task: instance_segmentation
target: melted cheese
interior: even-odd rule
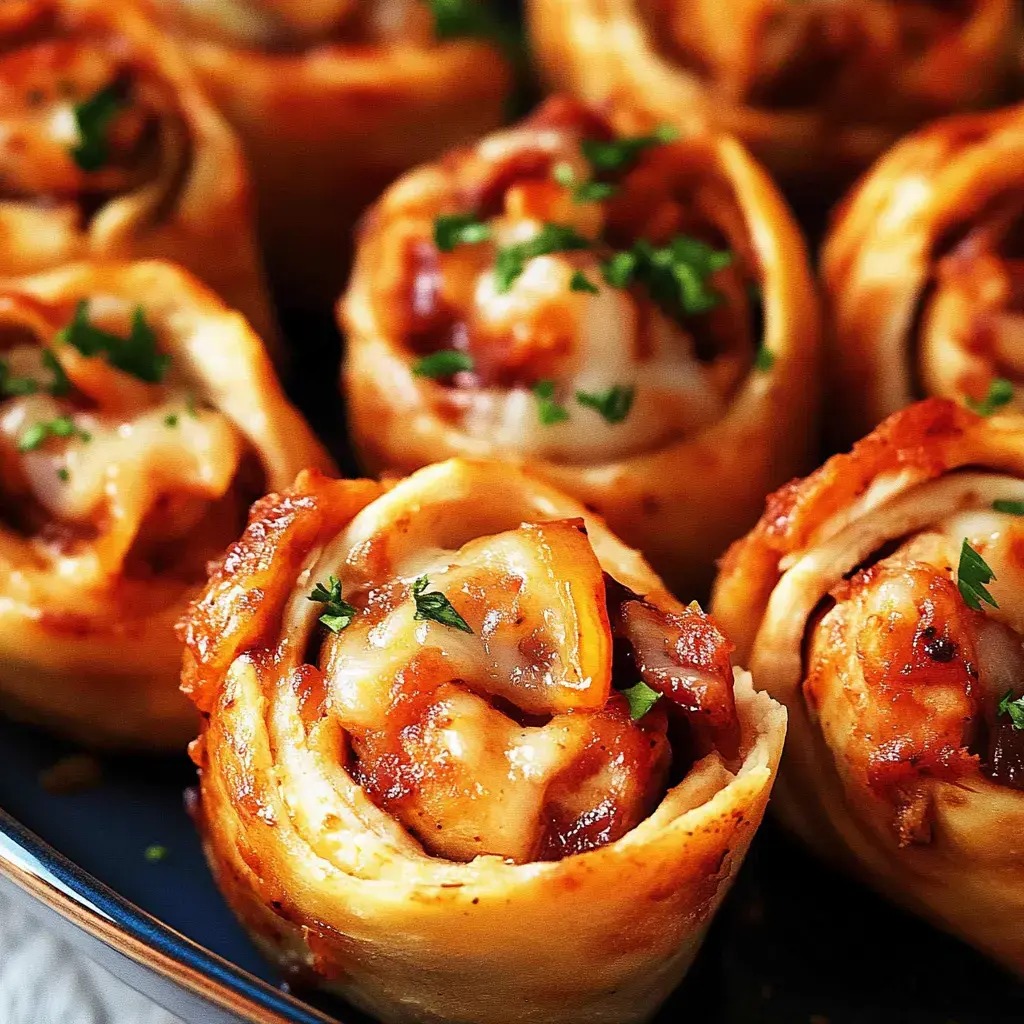
[[[600,268],[607,249],[554,253],[531,258],[506,292],[499,291],[493,257],[480,264],[472,287],[458,289],[470,297],[468,307],[460,310],[472,338],[471,347],[510,353],[509,368],[528,383],[540,379],[556,381],[555,399],[569,416],[557,424],[541,422],[536,399],[528,386],[460,388],[458,411],[464,433],[489,439],[500,452],[564,462],[592,463],[620,458],[655,448],[671,439],[695,433],[723,416],[728,398],[717,385],[712,367],[697,358],[693,336],[685,327],[664,314],[642,291],[614,288],[605,283]],[[605,224],[602,204],[574,202],[568,190],[530,179],[505,191],[505,212],[489,221],[494,246],[480,248],[481,255],[531,240],[549,223],[571,227],[586,239],[600,238]],[[587,181],[592,173],[571,132],[525,128],[490,136],[479,144],[472,159],[500,167],[519,152],[549,154],[556,165],[568,165],[577,181]],[[615,424],[577,400],[577,392],[603,396],[612,388],[633,389],[633,403],[625,419]],[[573,291],[570,284],[575,273],[581,271],[598,292]],[[454,277],[454,260],[447,263]]]
[[[111,367],[101,358],[83,359],[71,351],[61,354],[73,371],[77,366],[83,378],[74,382],[99,394],[126,392],[136,397],[134,408],[113,409],[40,392],[4,400],[0,406],[0,442],[7,491],[29,494],[53,522],[93,527],[97,534],[87,545],[77,545],[74,553],[51,554],[44,544],[40,552],[63,574],[74,576],[82,585],[117,576],[131,547],[145,529],[148,537],[183,536],[202,515],[207,501],[223,497],[233,483],[245,448],[238,430],[219,412],[196,408],[186,381],[170,378],[167,386],[147,386]],[[13,375],[30,377],[45,385],[51,375],[41,362],[42,349],[33,345],[20,345],[4,354]],[[69,436],[55,436],[51,429],[32,450],[20,451],[27,431],[62,418],[75,428]],[[94,310],[125,313],[124,305],[99,300]],[[151,519],[163,498],[165,505],[155,521]],[[139,392],[146,400],[138,404]]]
[[[363,785],[436,854],[464,860],[488,852],[523,862],[535,859],[551,828],[549,804],[554,800],[566,819],[565,829],[601,805],[615,808],[615,822],[633,822],[645,813],[652,776],[658,786],[667,756],[663,740],[649,739],[629,723],[623,704],[610,718],[607,706],[611,689],[611,640],[601,568],[587,538],[574,523],[554,522],[480,538],[455,551],[438,549],[416,563],[429,578],[427,593],[444,593],[472,630],[472,634],[434,620],[417,620],[411,579],[401,578],[370,590],[368,608],[340,633],[328,635],[322,657],[330,710],[351,737]],[[603,729],[615,737],[636,731],[637,749],[614,753],[606,740],[600,755],[585,761],[586,750],[600,742]],[[553,789],[568,771],[591,785],[582,795]],[[313,571],[316,575],[353,541],[344,535]],[[548,722],[523,723],[502,709],[510,705]]]

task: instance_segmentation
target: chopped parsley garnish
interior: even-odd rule
[[[1014,389],[1012,384],[1009,380],[1002,378],[996,378],[991,381],[985,398],[979,402],[969,397],[965,399],[966,405],[977,414],[986,417],[992,415],[996,410],[1011,402],[1014,396]]]
[[[495,37],[500,39],[504,34],[503,27],[490,9],[479,0],[426,0],[434,21],[434,35],[439,40],[445,40],[469,37]]]
[[[439,592],[425,593],[430,580],[424,575],[416,579],[411,588],[416,609],[413,619],[421,621],[431,620],[467,633],[473,634],[473,630],[451,604],[447,597]]]
[[[177,414],[169,414],[164,419],[164,425],[170,428],[173,428],[177,426],[179,421]]]
[[[581,142],[581,151],[596,173],[621,171],[633,164],[644,150],[662,144],[674,141],[679,137],[679,132],[671,125],[661,125],[652,134],[630,137],[625,137],[608,142],[591,139],[586,139]]]
[[[527,262],[537,257],[553,253],[585,250],[591,248],[593,244],[590,240],[581,235],[572,226],[546,223],[535,236],[525,241],[498,249],[495,267],[496,290],[501,294],[507,293],[522,273]]]
[[[1013,729],[1019,731],[1024,730],[1024,697],[1013,699],[1013,689],[1007,691],[999,703],[996,714],[1001,717],[1009,716]]]
[[[599,288],[587,278],[586,274],[581,270],[576,270],[572,275],[569,286],[571,291],[582,292],[593,294],[599,294]]]
[[[423,376],[435,379],[449,377],[457,373],[473,371],[474,365],[474,360],[469,354],[455,350],[442,350],[422,357],[413,365],[413,373],[418,376]]]
[[[450,252],[459,245],[480,243],[491,238],[491,227],[472,213],[462,214],[441,215],[436,218],[434,229],[434,241],[438,249],[444,252]]]
[[[43,423],[35,423],[27,428],[21,435],[18,440],[17,447],[20,452],[26,452],[34,450],[40,446],[46,439],[48,435],[48,431],[47,426]]]
[[[632,406],[635,395],[635,389],[631,386],[614,385],[605,392],[590,393],[577,390],[576,397],[578,403],[596,411],[609,423],[614,424],[621,423],[627,416]]]
[[[982,602],[988,603],[993,608],[999,607],[985,586],[996,579],[994,572],[965,538],[962,546],[958,568],[958,589],[965,603],[973,610],[980,611]]]
[[[66,467],[62,467],[57,470],[57,475],[58,479],[65,483],[69,481],[70,477],[70,472]]]
[[[631,721],[638,721],[648,713],[662,696],[662,694],[652,689],[644,681],[639,681],[633,686],[620,691],[628,702]]]
[[[78,303],[73,320],[58,334],[59,340],[71,345],[86,357],[104,356],[111,365],[147,383],[160,383],[171,361],[169,356],[158,351],[155,333],[147,323],[142,307],[136,307],[133,313],[131,331],[127,339],[93,326],[89,321],[87,299]]]
[[[554,397],[555,391],[555,383],[551,380],[540,380],[533,386],[532,391],[537,399],[539,420],[544,425],[551,425],[569,420],[569,414],[565,407],[556,401]]]
[[[166,846],[154,844],[147,847],[144,852],[145,861],[152,863],[156,863],[165,860],[169,852]]]
[[[622,289],[628,287],[632,280],[637,267],[638,258],[634,251],[628,250],[615,253],[606,261],[602,265],[602,275],[604,279],[610,286]]]
[[[71,155],[80,169],[86,172],[95,172],[104,166],[109,156],[109,146],[108,131],[113,120],[124,103],[119,91],[115,86],[111,85],[102,89],[86,100],[74,106],[73,113],[78,131],[79,143],[71,149]]]
[[[186,397],[186,410],[190,417],[197,420],[199,417],[199,413],[196,405],[196,401],[195,397],[192,393],[188,393]]]
[[[61,416],[48,421],[37,422],[27,427],[18,439],[17,447],[20,452],[29,452],[38,448],[50,437],[65,438],[77,436],[84,442],[91,442],[91,434],[78,428],[70,416]]]
[[[583,204],[604,201],[614,195],[618,190],[618,186],[613,183],[593,180],[580,182],[576,180],[575,174],[571,165],[566,163],[561,163],[556,165],[553,171],[553,177],[557,183],[570,190],[574,204]]]
[[[42,354],[42,365],[51,371],[53,378],[50,384],[46,389],[49,393],[57,397],[65,396],[69,393],[71,386],[68,377],[56,355],[49,349],[45,349]]]
[[[1024,501],[1020,501],[1003,499],[998,499],[992,502],[992,507],[994,511],[1010,514],[1016,516],[1024,516]]]
[[[321,603],[326,606],[324,613],[319,617],[319,621],[334,633],[338,633],[347,627],[358,613],[358,609],[342,599],[341,583],[335,576],[330,575],[327,588],[323,583],[318,582],[309,596],[308,600]]]
[[[754,366],[758,371],[765,372],[771,370],[774,365],[776,358],[775,354],[768,348],[762,344],[755,355]]]
[[[721,295],[709,285],[709,279],[712,274],[730,265],[733,258],[731,251],[717,250],[695,238],[679,234],[665,247],[655,247],[645,239],[637,240],[632,249],[613,255],[602,267],[605,281],[615,287],[624,288],[634,281],[644,284],[654,300],[671,315],[698,315],[714,309],[721,302]]]

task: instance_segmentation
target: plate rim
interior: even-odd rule
[[[87,872],[0,808],[0,860],[0,876],[78,929],[148,971],[219,1008],[255,1024],[337,1024],[337,1019],[326,1015],[204,947],[155,918]]]

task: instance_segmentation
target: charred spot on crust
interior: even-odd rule
[[[957,645],[949,637],[936,635],[935,627],[929,626],[922,632],[925,639],[923,648],[928,657],[939,663],[950,663],[957,655]]]

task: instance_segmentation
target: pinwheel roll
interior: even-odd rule
[[[194,712],[176,688],[181,656],[173,628],[206,577],[206,563],[239,534],[250,502],[270,488],[283,486],[302,466],[331,464],[301,417],[285,400],[261,343],[246,322],[185,271],[155,260],[131,264],[78,264],[32,277],[0,281],[0,703],[18,716],[51,724],[90,744],[173,747],[185,742],[194,729]]]
[[[530,0],[528,7],[533,46],[549,83],[591,102],[629,103],[689,131],[709,127],[737,135],[777,174],[791,180],[835,183],[865,166],[904,132],[933,117],[997,103],[1019,77],[1016,63],[1021,37],[1015,0],[805,0],[736,0],[725,4],[712,0]]]
[[[500,125],[512,83],[511,68],[496,40],[489,0],[261,0],[150,0],[180,39],[201,82],[243,139],[258,189],[261,229],[269,271],[281,298],[291,305],[328,308],[342,289],[351,247],[351,231],[362,212],[399,173]]]
[[[965,939],[1017,972],[1024,972],[1024,883],[1024,644],[1024,422],[1017,416],[985,419],[946,399],[930,399],[895,414],[849,453],[834,457],[808,478],[789,485],[770,498],[763,520],[726,556],[715,592],[713,610],[762,688],[789,707],[790,729],[774,805],[791,827],[820,852],[856,870],[883,892]]]
[[[785,712],[730,667],[730,644],[696,604],[685,607],[667,594],[649,566],[579,504],[509,465],[486,461],[453,460],[421,470],[389,491],[370,481],[336,481],[312,472],[254,506],[248,529],[225,557],[187,623],[183,683],[207,723],[192,751],[201,773],[200,822],[210,862],[226,897],[260,946],[284,967],[339,993],[384,1023],[556,1024],[568,1020],[616,1024],[646,1020],[686,971],[762,817],[785,733]]]
[[[846,201],[826,243],[822,262],[834,340],[834,424],[846,440],[874,427],[884,416],[918,398],[934,395],[961,399],[984,412],[1008,404],[1024,410],[1013,389],[1024,376],[1024,105],[984,115],[968,115],[937,122],[898,145],[875,166]]]
[[[245,314],[268,343],[276,336],[255,243],[247,174],[239,145],[161,30],[146,20],[132,4],[90,0],[14,0],[0,5],[0,275],[30,274],[81,259],[120,260],[157,257],[180,263]]]
[[[526,122],[401,179],[369,214],[342,314],[349,338],[346,380],[352,438],[367,468],[407,471],[447,455],[493,455],[525,464],[602,515],[627,542],[640,548],[677,592],[691,593],[709,585],[714,558],[757,519],[765,493],[810,465],[817,398],[817,308],[801,236],[773,186],[737,143],[723,138],[673,142],[663,128],[617,135],[609,122],[568,100],[553,100]]]

